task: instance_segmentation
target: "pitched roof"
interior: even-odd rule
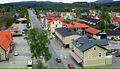
[[[83,28],[90,27],[88,25],[84,24],[67,24],[67,27],[70,28]]]
[[[86,37],[81,37],[75,40],[72,41],[74,42],[72,42],[74,46],[78,47],[80,50],[84,52],[85,51],[96,45],[105,49],[105,48],[101,46],[103,46],[108,45],[108,41],[105,39],[89,39]],[[79,43],[79,44],[78,45],[78,43]]]
[[[11,33],[6,31],[0,31],[0,47],[5,51],[7,51],[8,48],[10,43],[11,43]]]
[[[48,15],[48,16],[43,18],[45,19],[43,20],[48,19],[49,22],[51,22],[55,20],[65,21],[63,20],[65,19],[61,17],[57,17],[52,15]]]
[[[120,31],[106,31],[107,36],[109,36],[120,35]]]
[[[102,22],[100,20],[91,18],[87,18],[86,21],[93,22],[93,23],[97,23]]]
[[[90,27],[86,29],[85,30],[85,31],[91,33],[91,34],[95,34],[100,32],[100,30]]]
[[[79,35],[79,34],[71,29],[63,27],[61,28],[54,29],[56,30],[56,31],[64,37],[74,35]]]

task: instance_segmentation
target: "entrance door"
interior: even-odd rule
[[[69,48],[69,44],[66,44],[66,48]]]

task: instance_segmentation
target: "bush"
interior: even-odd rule
[[[37,67],[38,68],[49,68],[45,66],[44,66],[42,62],[40,61],[39,60]]]

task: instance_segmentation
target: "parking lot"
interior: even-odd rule
[[[31,58],[31,54],[29,48],[29,47],[26,40],[25,41],[24,37],[14,37],[13,40],[15,43],[15,51],[18,51],[19,55],[18,56],[14,56],[14,50],[12,54],[11,52],[9,55],[9,60],[8,61],[4,61],[0,62],[0,67],[3,68],[26,68],[27,66],[27,61]]]

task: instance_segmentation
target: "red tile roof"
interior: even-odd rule
[[[51,22],[55,20],[65,21],[63,20],[65,19],[61,17],[57,17],[53,15],[48,15],[48,16],[43,18],[45,19],[43,20],[48,19],[49,22]]]
[[[7,51],[8,48],[10,43],[11,43],[11,32],[4,31],[0,31],[0,47],[5,51]]]
[[[88,25],[84,24],[67,24],[67,27],[70,28],[83,28],[90,27]]]
[[[100,30],[90,27],[84,30],[92,34],[95,34],[100,32]]]
[[[69,22],[75,24],[78,22],[75,20],[73,21]]]
[[[97,15],[98,18],[102,18],[101,17],[100,13],[99,15]]]
[[[120,17],[113,17],[112,21],[114,22],[115,21],[120,22]]]

